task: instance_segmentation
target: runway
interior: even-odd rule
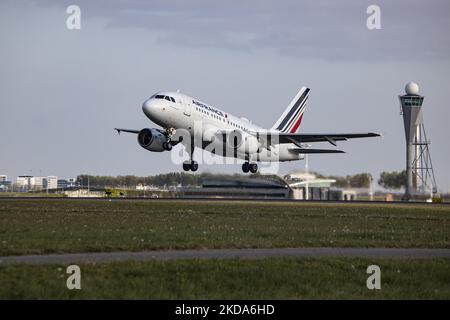
[[[159,198],[143,197],[128,197],[120,198],[98,197],[40,197],[19,197],[15,196],[11,197],[1,196],[0,200],[10,200],[31,201],[35,200],[58,201],[83,201],[87,200],[92,201],[106,201],[110,202],[133,201],[158,202],[170,201],[189,202],[255,202],[268,203],[272,202],[277,203],[295,203],[300,205],[303,204],[314,203],[337,204],[367,204],[378,205],[382,204],[391,205],[416,205],[421,204],[425,205],[450,206],[450,202],[432,203],[428,203],[424,201],[398,201],[366,200],[353,200],[349,201],[343,200],[300,200],[288,198],[268,198],[226,197],[222,198],[208,197],[179,197],[169,198],[163,197]]]
[[[187,259],[258,259],[278,257],[303,258],[342,257],[354,257],[377,259],[434,258],[450,258],[450,249],[408,248],[336,248],[322,247],[320,248],[279,248],[257,249],[210,249],[188,250],[173,250],[130,252],[110,252],[88,253],[57,254],[12,256],[0,257],[0,266],[18,264],[59,264],[82,263],[102,263],[126,261],[153,261]]]

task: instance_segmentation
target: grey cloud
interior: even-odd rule
[[[450,41],[446,34],[450,27],[450,2],[444,0],[422,1],[401,0],[397,1],[377,1],[382,13],[382,30],[369,31],[366,27],[366,7],[374,2],[370,0],[326,1],[268,1],[208,1],[204,0],[184,1],[166,1],[161,0],[147,1],[137,0],[131,1],[103,0],[93,1],[81,0],[77,2],[83,9],[83,14],[88,18],[102,18],[107,20],[107,26],[111,28],[143,28],[158,32],[159,42],[176,46],[229,49],[257,53],[264,50],[268,50],[285,55],[308,59],[378,60],[415,59],[431,58],[436,59],[448,59],[450,52]],[[42,5],[67,6],[71,1],[53,1],[47,0],[37,2]]]

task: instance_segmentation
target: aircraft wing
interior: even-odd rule
[[[278,143],[293,143],[299,146],[301,143],[318,142],[328,142],[336,147],[336,141],[344,141],[350,139],[357,138],[361,138],[376,137],[381,135],[374,133],[353,133],[331,134],[311,134],[291,133],[273,132],[267,134],[269,139],[273,141],[273,140],[278,138]]]
[[[122,132],[137,134],[141,131],[139,130],[126,129],[118,128],[114,128],[114,130],[116,130],[119,135]]]

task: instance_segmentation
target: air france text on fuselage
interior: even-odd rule
[[[213,108],[195,100],[192,100],[192,103],[205,109],[218,115],[222,117],[224,117],[224,114],[219,110]]]

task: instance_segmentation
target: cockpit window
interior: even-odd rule
[[[174,102],[174,103],[176,102],[174,98],[169,96],[161,95],[155,95],[151,98],[158,99],[164,99],[168,101]]]

